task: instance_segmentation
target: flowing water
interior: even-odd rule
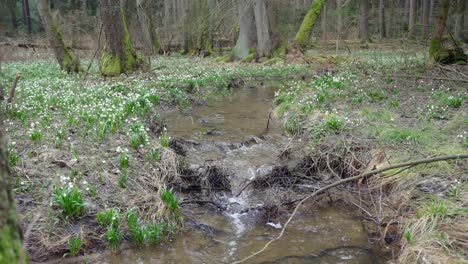
[[[193,168],[211,162],[229,169],[232,195],[217,195],[217,200],[228,208],[222,212],[216,212],[205,207],[197,206],[185,207],[184,212],[188,219],[184,230],[172,241],[160,246],[127,250],[108,257],[99,263],[229,263],[247,256],[260,249],[270,240],[278,235],[288,215],[277,218],[266,225],[257,220],[259,214],[244,209],[263,205],[267,202],[276,198],[249,190],[243,191],[241,195],[235,196],[246,182],[272,167],[281,149],[288,144],[289,139],[281,135],[281,126],[271,121],[269,130],[265,131],[271,111],[271,105],[274,98],[275,87],[260,86],[253,88],[243,88],[236,91],[230,96],[220,101],[214,101],[205,106],[198,107],[191,113],[171,113],[164,118],[172,138],[182,138],[196,142],[199,146],[188,151],[186,158]],[[339,205],[305,204],[300,210],[289,226],[284,236],[273,244],[262,254],[249,263],[384,263],[384,258],[370,244],[358,212],[354,209]],[[248,141],[254,144],[242,144],[235,148],[218,147]]]

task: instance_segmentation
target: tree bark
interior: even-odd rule
[[[426,41],[428,40],[429,36],[429,19],[430,13],[429,15],[430,9],[430,0],[423,0],[423,14],[422,18],[423,28],[423,40]]]
[[[153,15],[151,11],[151,2],[147,0],[136,0],[138,16],[141,28],[143,32],[144,39],[145,45],[146,56],[151,56],[158,53],[160,49],[160,45],[159,38],[156,28]]]
[[[100,8],[101,19],[106,39],[106,46],[101,59],[101,75],[106,76],[118,76],[123,73],[134,72],[141,64],[141,60],[137,59],[136,53],[132,46],[126,23],[126,20],[124,12],[119,0],[100,0]]]
[[[257,32],[257,55],[259,58],[263,57],[267,57],[271,56],[272,52],[272,45],[270,36],[270,32],[269,23],[266,4],[266,0],[255,0],[255,9],[254,11],[256,28]]]
[[[323,7],[323,9],[321,13],[321,17],[322,17],[321,21],[322,31],[322,38],[321,40],[323,44],[326,44],[328,41],[328,33],[327,16],[328,11],[327,8],[327,4],[325,3]]]
[[[12,26],[15,31],[18,29],[17,17],[16,10],[16,0],[7,0],[8,7],[10,15],[10,18]]]
[[[22,4],[23,20],[24,24],[27,28],[28,32],[28,34],[31,34],[32,32],[32,26],[31,21],[29,4],[29,0],[22,0]]]
[[[408,37],[414,37],[415,32],[416,28],[416,16],[417,8],[416,10],[417,1],[415,0],[410,0],[409,19]]]
[[[56,58],[59,64],[61,69],[67,71],[68,73],[77,72],[81,71],[81,69],[79,61],[76,57],[74,58],[71,51],[65,44],[57,26],[55,22],[52,17],[49,7],[49,0],[37,0],[37,6],[38,12],[40,16],[49,41],[49,43],[53,50]]]
[[[337,10],[338,15],[337,19],[336,34],[336,51],[340,50],[339,49],[339,43],[341,39],[343,27],[342,8],[342,1],[344,0],[336,0]]]
[[[301,49],[305,49],[307,46],[309,38],[311,34],[313,28],[318,17],[322,11],[323,7],[325,3],[325,0],[314,0],[311,6],[310,7],[308,12],[304,18],[302,23],[295,37],[294,42],[297,47]]]
[[[386,27],[385,8],[385,0],[380,0],[379,7],[379,27],[380,39],[383,39],[387,37]]]
[[[450,0],[441,0],[437,20],[436,28],[430,42],[429,47],[429,54],[428,67],[432,67],[439,59],[440,53],[444,49],[442,43],[443,35],[445,31],[445,28],[448,17],[450,5]]]
[[[465,41],[466,43],[467,39],[466,37],[467,33],[463,31],[468,31],[468,28],[465,27],[465,18],[466,4],[466,0],[458,0],[457,7],[457,11],[455,23],[455,36],[458,40]]]
[[[256,38],[256,30],[254,20],[254,9],[252,3],[248,0],[238,0],[239,18],[239,25],[240,29],[238,38],[236,44],[234,48],[234,55],[236,59],[242,59],[246,57],[250,54],[250,49],[255,46]]]
[[[3,106],[0,110],[0,263],[27,263],[28,259],[26,254],[23,250],[22,245],[22,235],[19,228],[13,191],[12,177],[10,173],[9,165],[8,150],[5,138],[5,132],[3,126]],[[1,53],[0,55],[0,62],[1,60]]]
[[[362,42],[365,42],[369,40],[368,28],[369,22],[369,0],[361,0],[360,3],[360,38]]]

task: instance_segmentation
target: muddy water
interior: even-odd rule
[[[281,134],[281,126],[272,121],[269,131],[265,130],[275,92],[275,87],[241,88],[228,98],[197,108],[190,114],[173,113],[167,116],[166,121],[170,137],[187,139],[200,144],[187,152],[187,161],[193,166],[200,166],[209,162],[228,168],[233,194],[216,195],[216,201],[226,206],[227,210],[223,212],[217,212],[205,207],[193,206],[183,207],[187,219],[186,228],[175,240],[158,247],[149,247],[124,251],[99,262],[102,263],[229,263],[247,256],[263,247],[265,243],[278,235],[288,215],[283,215],[267,224],[257,222],[259,215],[253,210],[245,214],[245,209],[263,205],[277,198],[250,190],[245,190],[239,197],[235,195],[246,183],[274,165],[276,157],[289,140]],[[358,214],[355,210],[339,205],[308,205],[303,206],[289,226],[282,239],[272,244],[268,250],[249,263],[383,263],[381,255],[371,247]],[[235,148],[223,148],[219,146],[247,141],[254,142]]]

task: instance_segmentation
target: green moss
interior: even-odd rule
[[[0,229],[0,263],[18,263],[18,259],[22,261],[19,263],[27,263],[27,259],[22,251],[22,247],[19,238],[15,235],[16,231],[13,227],[8,226],[4,226],[4,227]]]
[[[299,48],[303,49],[307,46],[307,42],[313,28],[318,17],[319,16],[325,2],[325,0],[315,0],[312,4],[302,23],[300,28],[296,35],[295,40],[294,39],[295,44],[299,46]]]
[[[441,41],[435,38],[432,38],[429,43],[429,54],[431,57],[435,57],[437,53],[439,53],[442,48],[443,48],[442,45]]]
[[[54,35],[55,38],[58,42],[62,51],[62,61],[58,61],[61,67],[61,69],[66,71],[69,73],[73,73],[71,72],[77,73],[82,71],[82,69],[80,65],[79,60],[73,57],[70,50],[65,44],[63,40],[63,38],[54,21],[52,17],[49,19],[52,21],[51,30]]]
[[[283,43],[281,43],[273,52],[273,57],[275,58],[284,57],[286,55],[287,51],[287,45]]]
[[[161,46],[159,36],[157,32],[154,32],[154,38],[153,42],[154,46],[154,51],[156,54],[160,52]]]
[[[251,53],[245,57],[244,58],[243,57],[241,61],[244,62],[249,62],[253,60],[255,55],[254,51],[253,53]]]
[[[123,68],[122,69],[122,73],[128,72],[132,72],[137,68],[137,64],[136,55],[131,43],[130,37],[127,26],[125,15],[125,13],[123,9],[121,9],[121,14],[123,29],[123,51],[124,55],[122,64]]]
[[[118,76],[123,72],[121,67],[121,63],[118,57],[106,52],[104,52],[101,59],[101,75],[111,77]]]

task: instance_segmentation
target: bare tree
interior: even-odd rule
[[[417,1],[415,0],[410,0],[409,15],[408,33],[408,37],[414,37],[415,32],[416,28],[416,16],[417,8],[416,10]]]
[[[239,20],[239,35],[236,44],[234,48],[234,55],[236,59],[242,59],[250,54],[250,49],[254,47],[256,40],[256,31],[254,17],[254,9],[252,3],[248,0],[238,0]]]
[[[141,62],[137,58],[136,53],[132,46],[126,23],[126,20],[124,11],[119,0],[100,0],[100,8],[101,21],[102,21],[106,39],[106,47],[101,59],[101,74],[104,76],[117,76],[121,74],[135,71]]]
[[[255,7],[254,11],[256,28],[257,34],[257,57],[267,57],[271,56],[272,50],[272,45],[270,35],[270,31],[268,17],[267,13],[266,0],[255,0]]]
[[[432,37],[430,41],[429,50],[429,56],[428,67],[432,67],[434,64],[440,60],[440,52],[444,50],[442,43],[444,33],[448,17],[450,6],[450,0],[442,0],[440,4],[437,20],[436,28]]]
[[[457,11],[455,23],[455,36],[458,40],[465,41],[465,42],[468,40],[467,35],[468,28],[466,26],[465,20],[466,4],[466,0],[458,0],[457,7]]]
[[[323,7],[323,9],[321,13],[321,17],[322,17],[321,21],[322,31],[322,36],[321,40],[323,44],[326,44],[328,41],[328,32],[327,15],[328,11],[327,7],[327,3],[325,3]]]
[[[361,0],[360,3],[360,40],[364,42],[369,40],[369,35],[368,31],[369,23],[369,0]]]
[[[8,9],[10,14],[10,18],[13,29],[16,31],[18,27],[16,11],[16,0],[7,0]]]
[[[27,27],[29,35],[30,34],[32,33],[32,26],[30,12],[29,4],[29,0],[22,0],[22,8],[23,22]]]
[[[380,0],[379,5],[379,28],[380,38],[383,39],[387,37],[386,26],[385,7],[386,1],[384,0]]]
[[[430,0],[423,0],[423,6],[422,4],[423,13],[422,17],[423,29],[423,40],[426,41],[428,40],[429,36],[429,19],[430,13],[429,15],[430,9]]]
[[[70,73],[73,72],[78,73],[81,69],[80,64],[78,59],[72,55],[71,49],[67,47],[64,42],[61,34],[51,14],[49,7],[49,0],[37,0],[37,8],[41,18],[43,25],[48,37],[49,43],[53,50],[56,58],[62,70],[65,70]]]
[[[137,5],[137,9],[139,21],[143,32],[145,44],[145,48],[146,54],[149,57],[159,52],[160,48],[159,36],[158,35],[151,7],[151,2],[147,0],[136,0]]]

